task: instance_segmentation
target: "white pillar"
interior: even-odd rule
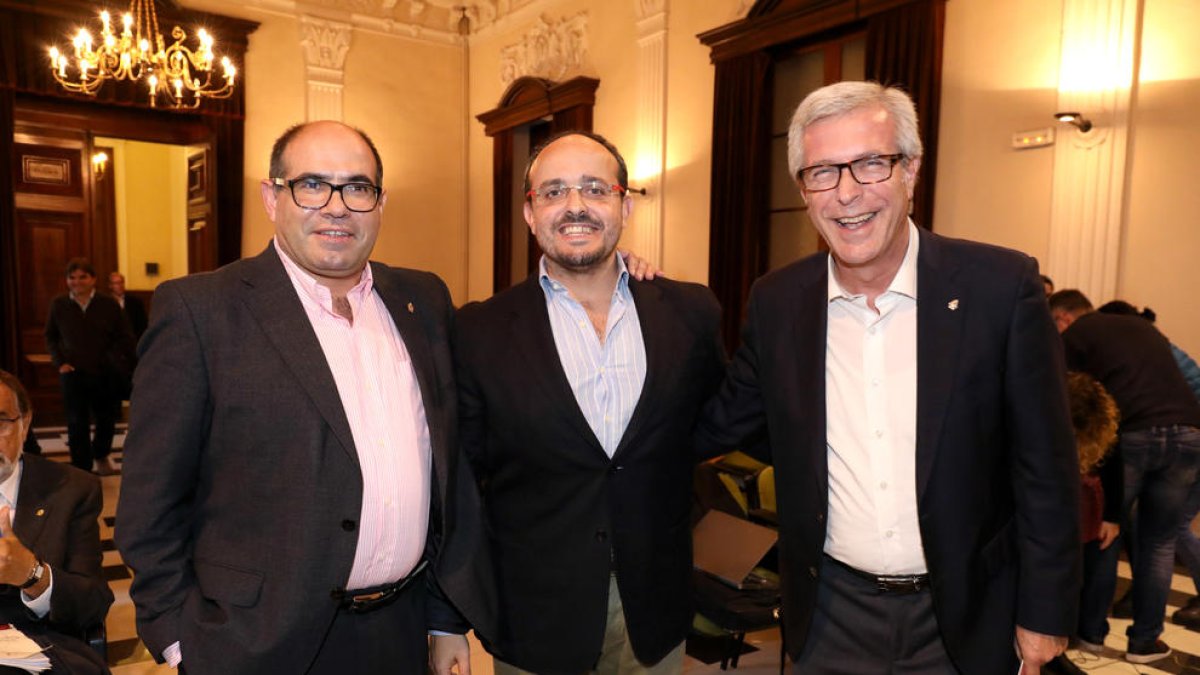
[[[343,117],[343,81],[345,57],[351,43],[352,25],[306,16],[300,16],[301,41],[306,61],[307,101],[307,121],[332,120],[341,121]]]
[[[661,268],[662,262],[663,221],[665,202],[661,195],[664,188],[667,66],[667,0],[634,0],[637,9],[638,55],[637,63],[638,73],[637,144],[631,171],[631,185],[648,190],[645,196],[635,196],[632,235],[627,244],[635,253]]]
[[[1094,124],[1086,134],[1073,127],[1062,127],[1055,149],[1050,227],[1049,259],[1045,269],[1059,288],[1079,288],[1096,304],[1113,299],[1118,293],[1127,172],[1127,151],[1142,0],[1063,0],[1063,22],[1057,111],[1078,111]]]

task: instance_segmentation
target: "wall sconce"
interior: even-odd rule
[[[634,193],[638,194],[642,196],[647,196],[647,189],[643,188],[627,187],[627,193]]]
[[[1059,112],[1054,114],[1057,121],[1061,122],[1068,123],[1078,128],[1082,133],[1086,133],[1091,130],[1093,126],[1091,121],[1082,116],[1080,112]]]
[[[91,160],[94,174],[97,178],[101,178],[105,173],[109,156],[104,152],[97,152],[92,155]]]

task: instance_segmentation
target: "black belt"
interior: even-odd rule
[[[351,613],[367,613],[389,605],[420,575],[428,564],[428,560],[422,560],[412,572],[404,578],[392,583],[359,590],[334,589],[331,594],[338,607]]]
[[[882,593],[906,594],[917,593],[930,588],[930,578],[928,574],[905,575],[878,575],[856,568],[826,554],[824,558],[855,576],[870,582]]]

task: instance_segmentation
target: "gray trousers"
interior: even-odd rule
[[[882,593],[872,583],[829,561],[822,566],[813,618],[803,650],[793,669],[794,674],[816,675],[959,675],[946,652],[937,625],[930,590],[907,594]]]

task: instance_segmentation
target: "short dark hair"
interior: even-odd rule
[[[16,395],[19,413],[24,416],[32,412],[32,407],[31,400],[26,389],[16,376],[4,370],[0,370],[0,382]]]
[[[275,141],[271,152],[269,168],[269,178],[286,178],[283,163],[283,155],[295,136],[314,122],[295,124],[286,130]],[[348,127],[360,136],[369,148],[376,163],[376,185],[382,187],[383,168],[381,156],[371,138],[362,130],[356,127]]]
[[[1055,285],[1051,277],[1045,274],[1041,274],[1040,277],[1044,285],[1049,285],[1052,290],[1055,286]]]
[[[76,271],[82,271],[86,273],[90,276],[95,277],[96,275],[94,267],[90,261],[84,257],[77,257],[71,259],[68,263],[66,270],[66,276],[69,276]]]
[[[1146,307],[1139,311],[1134,305],[1123,300],[1113,300],[1099,307],[1097,311],[1107,314],[1138,316],[1152,323],[1156,322],[1156,314],[1151,308]]]
[[[1084,313],[1092,311],[1094,308],[1092,304],[1082,292],[1076,289],[1063,289],[1052,294],[1048,299],[1049,306],[1052,311],[1060,310],[1072,313]]]
[[[535,147],[531,152],[525,167],[523,192],[527,201],[530,199],[529,194],[532,188],[530,180],[530,174],[533,164],[546,147],[558,140],[568,136],[581,136],[592,140],[604,147],[616,160],[618,164],[617,182],[620,187],[628,189],[628,170],[624,158],[615,146],[603,136],[594,132],[578,130],[569,130],[556,133]]]

